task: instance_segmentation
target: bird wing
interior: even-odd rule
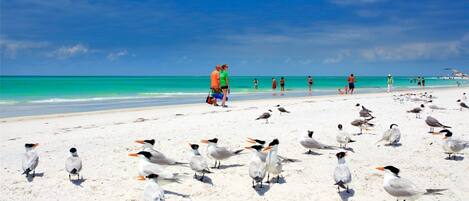
[[[212,154],[213,157],[219,159],[223,159],[233,156],[234,154],[233,152],[229,150],[225,147],[216,147],[215,151]]]
[[[37,166],[39,158],[38,154],[34,151],[30,151],[26,153],[25,154],[22,162],[23,170],[28,170],[26,169],[34,170]]]
[[[396,178],[389,180],[389,181],[388,185],[383,186],[387,192],[396,197],[411,197],[423,192],[417,188],[417,186],[410,181],[406,179],[402,178]]]
[[[384,132],[382,138],[377,142],[385,141],[389,141],[392,133],[392,131],[393,130],[389,129]]]
[[[349,183],[351,180],[351,175],[350,171],[347,166],[343,165],[339,165],[335,168],[334,175],[334,179],[336,183],[342,181],[344,183]]]
[[[321,149],[325,147],[325,145],[319,142],[312,138],[305,138],[301,140],[300,143],[302,145],[306,148],[310,148]]]
[[[193,156],[190,162],[190,166],[192,170],[197,171],[209,170],[207,162],[202,156]]]
[[[256,179],[262,181],[262,180],[265,176],[266,170],[266,163],[261,161],[262,160],[252,160],[249,165],[249,176],[254,179]]]
[[[82,162],[81,158],[77,157],[69,156],[71,157],[67,158],[65,166],[66,166],[66,171],[70,173],[71,173],[74,168],[78,173],[81,170],[82,166]]]

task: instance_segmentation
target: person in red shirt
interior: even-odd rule
[[[355,74],[350,74],[350,75],[347,80],[348,82],[349,88],[348,86],[350,94],[353,94],[355,86],[354,85],[355,81],[356,82],[354,75]]]
[[[275,93],[277,86],[277,82],[275,78],[272,78],[272,85],[273,95],[277,94]]]

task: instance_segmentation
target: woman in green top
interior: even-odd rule
[[[393,83],[393,78],[390,73],[389,75],[388,73],[387,82],[387,87],[388,85],[387,91],[388,93],[391,92]]]
[[[227,69],[228,71],[228,66],[229,65],[225,64],[223,66],[222,64],[222,69],[220,72],[220,88],[222,89],[223,95],[222,102],[221,106],[223,107],[227,107],[227,105],[225,103],[227,99],[227,96],[229,87],[228,74]]]

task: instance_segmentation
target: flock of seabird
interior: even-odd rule
[[[161,185],[165,183],[177,182],[181,181],[181,175],[169,171],[163,167],[172,165],[189,166],[194,172],[194,178],[203,181],[206,174],[213,173],[211,168],[220,168],[221,162],[238,155],[244,150],[249,150],[253,153],[249,163],[248,173],[252,180],[252,188],[263,188],[263,182],[267,175],[266,183],[279,182],[283,171],[283,164],[301,161],[284,157],[278,155],[280,141],[274,138],[266,147],[266,141],[248,137],[247,142],[251,144],[243,149],[234,150],[218,145],[218,138],[208,139],[200,142],[206,144],[206,156],[214,161],[214,167],[209,167],[207,159],[199,152],[199,144],[188,144],[193,153],[189,163],[177,161],[167,157],[162,153],[154,148],[155,140],[137,140],[136,143],[142,144],[142,150],[136,153],[131,153],[127,155],[139,158],[138,169],[138,180],[148,180],[144,187],[143,198],[146,201],[164,200],[165,192]],[[336,154],[338,162],[333,174],[334,183],[339,191],[342,187],[348,194],[352,176],[350,170],[347,165],[345,159],[347,155],[346,148],[349,143],[355,142],[348,133],[343,130],[342,124],[337,125],[338,130],[336,138],[339,147],[324,144],[313,138],[314,131],[307,131],[307,135],[300,139],[299,144],[312,153],[312,150],[325,149],[333,150],[344,149]],[[446,189],[422,189],[409,180],[401,177],[399,169],[393,166],[375,167],[384,172],[383,189],[398,200],[413,200],[422,195],[433,194],[438,194]],[[444,134],[443,151],[447,154],[449,159],[456,154],[469,147],[469,142],[453,138],[453,133],[449,130],[450,126],[441,123],[433,117],[427,116],[425,122],[430,128],[430,133],[437,135]],[[26,152],[23,157],[22,164],[23,174],[34,177],[36,168],[39,162],[39,156],[35,149],[38,145],[29,143],[25,145]],[[394,97],[394,100],[401,102],[405,101],[424,102],[420,106],[408,111],[410,113],[415,113],[417,119],[424,108],[424,104],[432,103],[435,97],[427,93],[422,94],[402,94]],[[82,160],[78,155],[76,148],[70,148],[70,155],[64,163],[70,180],[76,175],[79,180],[82,167]],[[375,118],[370,110],[359,104],[355,105],[360,108],[359,115],[360,119],[352,120],[351,125],[360,128],[360,133],[375,125],[369,122]],[[391,124],[377,143],[383,142],[387,145],[395,145],[400,142],[401,134],[397,124]],[[273,110],[269,110],[259,116],[256,120],[265,119],[267,124]],[[463,102],[467,99],[465,92],[462,98],[457,101],[461,110],[469,107]],[[276,105],[279,113],[291,113],[283,107]],[[434,132],[434,128],[441,128],[440,132]]]

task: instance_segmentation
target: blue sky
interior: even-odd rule
[[[446,73],[442,69],[446,67],[455,67],[469,72],[469,1],[414,1],[382,0],[271,1],[185,1],[152,1],[138,0],[122,1],[36,0],[10,0],[1,2],[1,75],[207,75],[216,63],[229,63],[231,75],[344,75],[352,72],[358,75],[380,75],[391,73],[398,75],[437,75]]]

